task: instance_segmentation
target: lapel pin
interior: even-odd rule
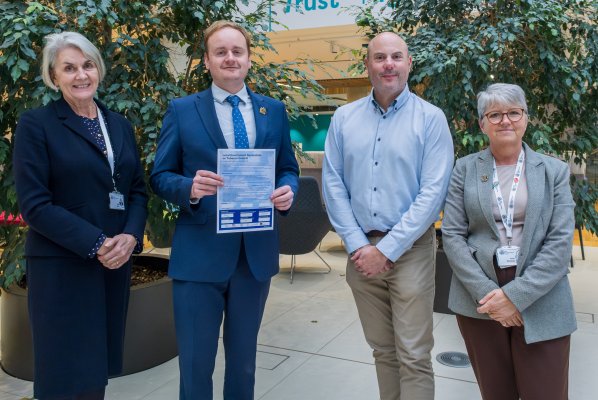
[[[266,115],[267,111],[265,107],[260,107],[259,112],[261,113],[259,114]]]
[[[486,175],[482,175],[481,177],[481,181],[483,182],[487,182],[488,180],[488,176]]]

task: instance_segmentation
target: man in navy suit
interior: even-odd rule
[[[216,190],[227,183],[216,173],[218,148],[276,149],[276,188],[270,197],[274,207],[284,213],[290,208],[298,186],[298,167],[291,144],[287,114],[283,102],[253,93],[244,83],[250,66],[250,36],[243,28],[232,22],[218,20],[207,29],[204,36],[205,64],[213,79],[212,86],[205,91],[172,101],[165,115],[151,179],[152,188],[159,195],[180,208],[171,254],[169,273],[173,280],[173,292],[180,370],[180,400],[213,399],[212,379],[220,329],[224,315],[223,338],[226,365],[224,385],[224,398],[238,400],[253,399],[257,337],[272,276],[278,272],[278,230],[216,234]]]

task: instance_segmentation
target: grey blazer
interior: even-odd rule
[[[571,334],[577,327],[571,291],[567,276],[574,229],[574,204],[570,190],[568,166],[560,160],[537,153],[524,144],[528,196],[520,255],[516,268],[516,278],[501,288],[522,314],[526,342],[530,343],[557,338]],[[454,272],[449,295],[449,308],[459,314],[475,318],[488,319],[488,315],[477,313],[478,301],[498,286],[494,265],[495,250],[500,246],[499,234],[492,212],[493,195],[492,184],[493,159],[490,149],[458,159],[453,171],[447,197],[442,225],[444,251]]]

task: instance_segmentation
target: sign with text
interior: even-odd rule
[[[270,26],[271,31],[277,31],[286,29],[285,26],[291,29],[303,29],[355,24],[355,15],[348,9],[352,7],[361,7],[367,4],[369,0],[286,0],[280,3],[272,3],[270,11],[272,19]],[[387,0],[373,0],[379,2],[375,10],[380,10],[387,2]],[[251,9],[251,3],[247,9]],[[245,8],[241,5],[241,9]]]

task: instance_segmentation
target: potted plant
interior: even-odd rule
[[[0,210],[18,216],[11,164],[14,129],[21,112],[46,104],[60,95],[44,87],[39,76],[39,57],[45,34],[74,29],[94,41],[102,53],[108,67],[106,78],[99,89],[99,97],[111,109],[124,114],[134,127],[147,182],[152,166],[162,118],[170,99],[208,88],[211,80],[202,65],[202,32],[213,20],[234,19],[254,34],[253,43],[263,51],[273,50],[263,30],[268,18],[268,2],[256,2],[254,11],[241,13],[235,0],[183,2],[157,0],[114,5],[110,2],[87,3],[83,10],[79,0],[52,1],[42,0],[35,2],[0,2],[0,29],[3,33],[0,44],[0,123]],[[25,267],[23,248],[26,227],[6,226],[0,229],[0,285],[4,288],[0,300],[2,304],[2,364],[15,374],[26,378],[31,376],[26,367],[6,367],[14,358],[31,359],[31,345],[26,333],[27,326]],[[167,351],[163,358],[175,355],[173,327],[156,330],[157,344],[148,343],[148,333],[156,328],[156,317],[163,316],[172,323],[170,285],[168,278],[161,278],[155,282],[132,286],[126,335],[125,354],[134,352],[133,361],[125,361],[125,372],[132,372],[149,367],[136,362],[144,355],[150,355],[165,347]],[[285,101],[293,118],[302,112],[293,96],[310,94],[322,99],[317,83],[300,70],[297,63],[276,64],[260,62],[260,56],[256,52],[250,75],[251,84],[256,91]],[[150,192],[148,235],[155,246],[166,246],[170,243],[177,211]],[[143,257],[134,262],[149,269],[166,271],[167,260]],[[182,66],[176,64],[171,48],[184,53],[186,60]],[[161,294],[142,294],[156,287]],[[137,305],[148,313],[138,315]],[[14,322],[7,322],[15,314]],[[13,350],[14,357],[7,352]]]

